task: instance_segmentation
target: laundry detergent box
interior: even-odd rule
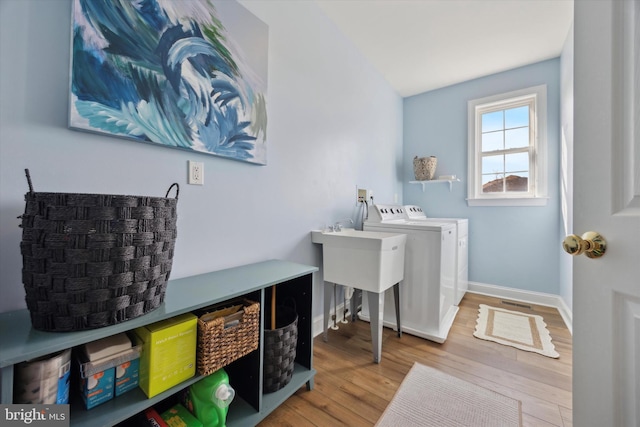
[[[203,427],[203,423],[199,420],[187,410],[182,404],[177,404],[172,407],[166,411],[160,415],[169,427]]]
[[[147,408],[141,418],[139,416],[139,425],[146,427],[169,427],[168,425],[160,415],[154,408]]]
[[[76,358],[81,378],[80,384],[81,396],[88,410],[113,398],[115,390],[115,377],[116,365],[123,354],[131,351],[131,341],[125,332],[83,344],[76,352]]]
[[[142,352],[140,360],[140,370],[139,377],[140,387],[149,398],[154,396],[190,378],[195,375],[197,332],[197,317],[189,312],[172,318],[135,329],[135,333],[142,344]]]
[[[114,388],[115,368],[110,368],[103,371],[93,374],[81,379],[80,387],[81,389],[81,395],[87,409],[90,409],[110,400],[114,397]]]
[[[139,357],[134,359],[117,365],[115,369],[115,397],[119,396],[126,392],[138,387],[139,383]]]

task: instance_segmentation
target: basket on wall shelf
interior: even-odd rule
[[[116,324],[138,317],[155,309],[163,302],[168,279],[171,271],[176,236],[178,187],[177,182],[170,186],[165,197],[92,194],[34,192],[29,170],[25,169],[30,192],[25,194],[26,205],[20,226],[23,230],[20,247],[23,260],[22,278],[26,293],[26,301],[33,327],[38,330],[59,332],[92,329]],[[175,198],[167,198],[173,187],[177,188]]]
[[[421,181],[428,180],[432,180],[434,177],[437,164],[437,157],[435,156],[423,157],[419,158],[416,155],[413,160],[414,175],[416,180]]]

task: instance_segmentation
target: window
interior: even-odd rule
[[[475,100],[468,102],[468,135],[469,141],[468,178],[468,206],[512,206],[545,205],[547,201],[546,138],[546,85]]]

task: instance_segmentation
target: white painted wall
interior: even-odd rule
[[[268,136],[268,166],[258,166],[221,158],[69,130],[67,126],[71,0],[1,0],[0,5],[0,295],[0,312],[24,308],[24,292],[21,280],[21,268],[19,215],[24,211],[24,194],[28,189],[23,170],[29,167],[36,191],[163,195],[171,183],[178,182],[181,187],[178,209],[178,231],[172,279],[273,258],[277,258],[321,266],[320,248],[310,242],[310,230],[344,217],[357,218],[355,185],[372,189],[379,200],[391,200],[402,191],[402,100],[313,2],[273,1],[264,2],[242,1],[243,5],[269,25]],[[186,185],[187,160],[204,162],[205,186]],[[321,274],[316,275],[314,316],[322,313]]]

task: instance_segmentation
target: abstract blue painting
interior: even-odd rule
[[[69,124],[71,128],[128,138],[133,140],[200,152],[258,164],[266,165],[266,102],[268,59],[268,26],[235,0],[73,0]]]

